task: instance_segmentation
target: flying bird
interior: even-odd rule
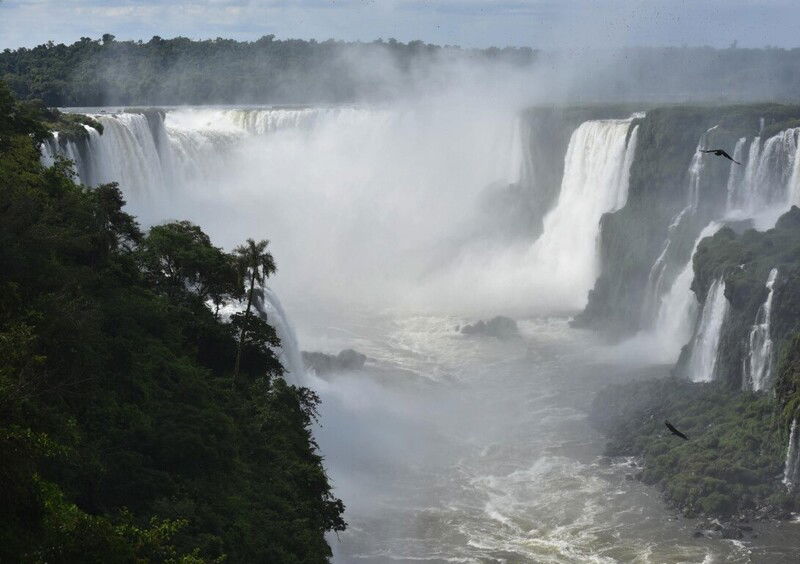
[[[710,150],[700,150],[701,152],[706,153],[713,153],[714,155],[723,157],[737,164],[741,165],[741,163],[733,159],[725,150],[721,149],[712,149]]]
[[[689,438],[683,433],[674,427],[669,421],[665,420],[664,422],[667,428],[675,435],[685,440],[689,440]]]

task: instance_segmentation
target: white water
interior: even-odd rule
[[[733,157],[743,165],[731,163],[727,183],[727,197],[725,209],[718,219],[705,228],[696,241],[691,255],[669,288],[666,283],[670,269],[669,261],[670,253],[682,222],[697,213],[706,155],[699,152],[716,126],[706,131],[701,137],[688,170],[687,206],[672,219],[663,248],[651,267],[645,289],[641,315],[642,330],[627,346],[645,346],[657,357],[666,362],[675,361],[680,350],[691,334],[697,313],[697,302],[690,289],[693,276],[692,259],[699,241],[717,231],[726,219],[753,219],[756,228],[763,229],[773,227],[775,220],[795,201],[800,202],[800,168],[797,161],[799,128],[787,129],[769,138],[762,146],[761,137],[754,137],[744,158],[746,138],[740,138],[735,145]]]
[[[599,251],[600,220],[603,214],[620,209],[627,201],[630,169],[635,153],[638,134],[638,125],[628,135],[632,120],[600,120],[585,122],[572,134],[565,158],[564,174],[557,204],[545,217],[542,236],[534,243],[525,259],[526,274],[538,292],[546,292],[551,303],[561,310],[578,310],[585,305],[588,293],[600,272]]]
[[[733,154],[733,160],[737,162],[730,163],[729,175],[727,183],[727,195],[726,208],[729,213],[736,208],[737,204],[736,200],[739,196],[739,188],[743,181],[745,172],[741,164],[736,164],[744,162],[744,147],[746,143],[746,138],[742,137],[736,143]]]
[[[475,233],[479,201],[489,188],[518,183],[525,171],[517,112],[487,109],[485,103],[469,101],[455,104],[425,104],[389,108],[351,107],[234,110],[193,108],[168,110],[162,119],[158,114],[96,114],[105,129],[103,136],[92,132],[86,158],[81,159],[70,143],[81,179],[89,184],[118,180],[133,211],[145,225],[171,218],[188,218],[211,230],[217,242],[231,247],[250,234],[267,233],[278,251],[279,274],[274,285],[284,298],[333,301],[427,310],[481,308],[494,312],[514,304],[537,302],[524,277],[516,275],[522,265],[509,261],[506,270],[480,280],[473,279],[496,249],[490,233]],[[473,291],[484,296],[478,301],[471,292],[453,292],[466,274],[472,277]],[[508,292],[493,292],[499,279]]]
[[[293,327],[276,293],[270,287],[262,286],[256,300],[254,300],[254,305],[260,316],[274,328],[281,342],[279,357],[285,371],[284,377],[289,383],[300,386],[308,384],[307,372],[304,366],[298,341]]]
[[[772,268],[769,274],[766,284],[768,293],[764,303],[759,307],[754,324],[751,329],[748,341],[748,353],[745,359],[743,378],[743,388],[758,391],[767,390],[771,383],[771,373],[773,358],[773,344],[770,334],[770,327],[772,304],[774,292],[774,286],[778,273],[778,268]]]
[[[800,445],[798,445],[799,438],[797,432],[797,419],[793,419],[788,443],[784,470],[783,483],[790,490],[795,488],[798,484],[798,478],[800,478]]]
[[[702,134],[700,138],[691,162],[689,167],[688,198],[687,206],[691,213],[695,213],[698,209],[700,198],[700,186],[702,178],[702,174],[705,167],[706,158],[706,153],[702,153],[701,150],[707,148],[707,141],[709,134],[719,127],[716,125],[710,128]]]
[[[522,309],[545,312],[581,309],[599,272],[598,241],[600,216],[623,206],[627,198],[629,169],[635,153],[637,130],[629,131],[631,119],[589,121],[574,131],[565,160],[565,173],[558,201],[544,220],[544,232],[537,242],[496,240],[474,219],[486,191],[515,183],[535,189],[529,155],[524,154],[528,132],[515,113],[470,107],[470,120],[463,119],[463,108],[417,106],[397,108],[233,109],[179,109],[160,114],[95,114],[106,130],[102,136],[91,130],[88,158],[82,158],[71,144],[67,144],[82,180],[90,185],[118,180],[132,209],[146,225],[172,217],[186,217],[206,226],[233,221],[254,233],[267,229],[274,244],[280,247],[279,265],[293,280],[280,275],[276,284],[282,295],[296,300],[318,291],[317,299],[428,311],[468,311],[493,314]],[[238,244],[229,231],[216,238],[226,245]],[[453,292],[460,287],[469,279],[469,291]],[[245,205],[230,207],[232,199]]]
[[[708,135],[719,126],[715,125],[704,132],[699,139],[687,172],[688,179],[686,191],[686,205],[671,221],[662,250],[651,267],[644,293],[644,297],[640,315],[642,327],[649,331],[660,323],[666,321],[662,311],[666,288],[666,280],[669,267],[669,253],[683,221],[692,217],[697,213],[700,199],[700,190],[703,171],[705,167],[705,154],[700,151],[707,146]],[[661,332],[668,332],[678,329],[673,327],[672,320],[669,320],[670,324],[669,328],[661,328]],[[678,279],[673,281],[673,288]]]
[[[714,281],[709,288],[704,304],[698,326],[693,341],[690,355],[687,365],[687,374],[689,379],[694,382],[709,382],[715,379],[719,345],[722,327],[728,311],[729,303],[725,295],[725,285],[724,280],[720,279]]]
[[[167,142],[132,149],[143,124],[111,117],[123,129],[110,129],[106,156],[119,161],[94,168],[96,153],[79,166],[87,178],[101,170],[117,171],[125,194],[148,221],[187,217],[201,224],[217,243],[230,247],[248,237],[269,237],[280,270],[273,282],[298,328],[298,339],[280,302],[268,289],[257,307],[279,333],[288,380],[313,386],[322,398],[322,427],[314,430],[337,494],[345,500],[350,529],[332,541],[336,563],[404,561],[519,562],[653,562],[747,561],[750,550],[715,540],[691,538],[692,525],[673,517],[648,487],[624,477],[628,467],[602,459],[602,439],[588,425],[584,415],[593,392],[618,375],[617,368],[597,361],[601,347],[591,335],[569,328],[565,319],[520,319],[522,338],[508,342],[466,337],[453,328],[475,318],[469,309],[484,308],[491,312],[532,302],[544,310],[582,302],[596,272],[598,222],[603,212],[615,210],[627,199],[627,175],[635,149],[636,131],[624,142],[630,121],[594,122],[574,137],[562,196],[576,206],[572,214],[561,198],[548,217],[547,241],[563,235],[565,248],[526,241],[496,264],[499,247],[475,245],[469,238],[475,203],[489,186],[521,179],[516,115],[459,105],[453,108],[327,109],[304,113],[242,116],[226,110],[186,109],[167,112],[163,125]],[[321,381],[303,373],[299,347],[332,353],[351,346],[369,356],[364,370]],[[446,303],[458,315],[418,315],[395,307],[404,304]],[[534,260],[574,262],[569,268],[538,270]],[[559,286],[563,301],[552,305],[546,288]],[[165,184],[162,193],[143,182],[143,176]],[[141,155],[158,153],[159,162],[149,162]]]
[[[670,288],[660,299],[652,328],[641,331],[619,347],[622,352],[641,358],[647,358],[666,363],[674,363],[678,358],[682,347],[688,343],[691,338],[699,307],[696,296],[690,289],[694,277],[693,266],[693,258],[701,241],[705,238],[714,235],[724,224],[717,222],[711,222],[701,232],[695,240],[690,257],[674,280]]]
[[[793,190],[793,172],[795,168],[795,157],[798,150],[798,139],[800,128],[790,128],[779,133],[762,142],[760,137],[755,137],[751,143],[743,174],[733,170],[742,168],[732,164],[728,185],[728,215],[740,217],[755,217],[767,211],[777,210],[770,219],[773,223],[777,213],[785,210],[791,202]]]

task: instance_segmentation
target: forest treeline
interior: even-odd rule
[[[119,41],[111,34],[95,39],[84,37],[70,45],[49,43],[32,48],[6,49],[0,53],[0,76],[19,99],[41,99],[49,106],[224,104],[293,104],[383,101],[458,84],[459,72],[471,68],[531,71],[531,88],[546,86],[544,98],[578,104],[604,102],[788,101],[800,98],[800,49],[757,48],[659,47],[557,52],[522,48],[461,49],[455,46],[439,46],[417,41],[378,40],[370,43],[290,39],[280,40],[269,34],[253,42],[219,38],[197,41],[182,37],[167,39],[156,36],[147,41]],[[514,89],[508,74],[490,73],[472,79]]]
[[[5,50],[0,54],[0,76],[20,99],[40,99],[50,106],[76,106],[166,104],[342,102],[366,98],[384,98],[409,85],[411,75],[422,69],[418,66],[443,58],[454,57],[472,60],[501,61],[515,65],[528,64],[535,56],[530,48],[464,50],[454,47],[442,47],[415,41],[404,43],[393,40],[364,43],[350,43],[330,40],[322,42],[293,39],[279,40],[270,34],[250,43],[227,39],[195,41],[183,37],[164,39],[157,36],[147,41],[117,41],[110,33],[97,40],[84,37],[71,45],[48,43],[31,49]]]
[[[311,431],[319,398],[310,390],[286,384],[276,350],[280,343],[275,331],[255,310],[259,286],[276,268],[265,242],[249,241],[230,254],[215,246],[197,225],[179,221],[156,226],[145,233],[126,211],[121,193],[115,183],[91,188],[74,183],[70,161],[59,160],[49,169],[40,163],[39,144],[49,133],[48,123],[60,117],[37,103],[17,102],[0,81],[0,524],[0,562],[325,562],[331,553],[324,533],[344,530],[343,503],[334,497]],[[221,316],[219,305],[245,303],[239,314]]]

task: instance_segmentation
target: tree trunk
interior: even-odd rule
[[[243,344],[244,335],[245,331],[245,327],[243,326],[240,331],[237,349],[233,380],[234,384],[238,381]],[[253,296],[255,276],[251,274],[250,286],[247,305],[245,313],[245,319],[249,319]]]

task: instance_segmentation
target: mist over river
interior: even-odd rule
[[[796,562],[800,523],[758,526],[759,538],[751,542],[692,538],[697,522],[666,508],[657,490],[629,478],[638,471],[631,460],[603,458],[604,438],[587,424],[586,413],[595,392],[608,383],[630,378],[663,376],[669,368],[615,363],[614,352],[588,332],[569,328],[565,318],[542,318],[520,321],[521,339],[508,341],[462,335],[454,329],[466,320],[458,317],[352,315],[321,320],[313,311],[307,320],[300,307],[294,311],[304,348],[328,350],[353,347],[370,356],[364,372],[335,375],[313,384],[323,398],[322,427],[316,432],[338,494],[348,503],[348,530],[332,542],[336,562],[653,562]]]
[[[147,225],[182,217],[194,222],[227,249],[249,237],[268,238],[279,272],[270,282],[284,308],[266,312],[270,323],[280,319],[288,381],[314,388],[322,399],[317,439],[337,495],[346,503],[347,532],[330,538],[336,562],[796,562],[800,523],[758,525],[759,537],[745,542],[692,537],[696,524],[664,506],[658,491],[633,480],[635,461],[603,458],[604,438],[587,424],[587,411],[597,390],[613,382],[668,374],[664,357],[608,345],[602,334],[570,327],[569,318],[581,310],[600,272],[600,218],[625,206],[631,165],[637,148],[637,113],[582,121],[568,138],[559,192],[546,211],[536,207],[542,200],[531,145],[537,134],[521,117],[522,106],[459,96],[390,107],[236,108],[171,108],[157,113],[88,109],[104,126],[103,136],[91,129],[88,142],[46,145],[45,160],[60,151],[76,161],[76,172],[87,185],[118,180],[132,210]],[[299,349],[335,354],[350,347],[368,356],[363,370],[317,376],[298,365]],[[500,314],[516,318],[521,336],[509,339],[461,334],[458,327]],[[527,223],[527,212],[538,217],[541,232]]]

